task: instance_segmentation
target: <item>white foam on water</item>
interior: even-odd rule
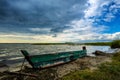
[[[4,54],[0,54],[0,57],[6,57],[8,55]]]
[[[25,57],[14,57],[16,58],[11,58],[7,60],[12,60],[23,59]]]

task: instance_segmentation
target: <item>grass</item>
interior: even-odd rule
[[[66,75],[59,80],[120,80],[120,52],[115,54],[114,55],[112,58],[112,62],[108,62],[102,63],[99,67],[98,65],[98,69],[93,71],[89,70],[90,69],[86,70],[75,71],[71,73],[70,73],[67,75]]]
[[[120,48],[120,40],[114,40],[113,42],[112,40],[111,47],[112,48]]]

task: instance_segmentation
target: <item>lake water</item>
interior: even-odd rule
[[[7,65],[11,68],[13,68],[21,65],[21,64],[23,60],[23,56],[20,51],[21,50],[25,49],[26,50],[30,53],[30,55],[44,54],[49,53],[54,53],[68,51],[73,51],[82,50],[82,46],[85,46],[83,45],[39,45],[23,44],[0,44],[0,63],[3,63]],[[108,46],[86,46],[87,50],[87,55],[92,56],[93,56],[92,53],[93,52],[97,50],[106,51],[107,51],[111,48]]]

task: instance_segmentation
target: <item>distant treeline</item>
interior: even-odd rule
[[[32,43],[32,45],[63,45],[65,43]]]
[[[100,42],[88,43],[84,43],[85,45],[89,45],[102,46],[111,46],[111,48],[120,48],[120,40],[114,40],[110,42]]]
[[[114,40],[110,42],[99,42],[85,43],[76,43],[72,42],[58,43],[32,43],[32,45],[86,45],[99,46],[111,46],[111,48],[120,48],[120,40]]]
[[[102,46],[111,46],[111,42],[94,42],[92,43],[84,43],[85,45],[89,45]]]
[[[81,45],[81,43],[74,43],[70,42],[66,42],[64,43],[32,43],[32,45]]]

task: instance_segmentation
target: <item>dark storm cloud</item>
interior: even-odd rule
[[[0,27],[1,31],[6,31],[23,32],[27,32],[27,29],[30,28],[38,27],[41,28],[51,28],[51,32],[56,32],[54,33],[61,32],[65,29],[71,28],[70,27],[65,25],[69,23],[69,22],[75,19],[80,19],[84,14],[83,12],[86,7],[85,6],[86,0],[0,0]]]
[[[51,32],[57,32],[55,33],[59,32],[62,32],[63,30],[71,28],[70,26],[62,26],[60,27],[56,27],[51,29]]]

